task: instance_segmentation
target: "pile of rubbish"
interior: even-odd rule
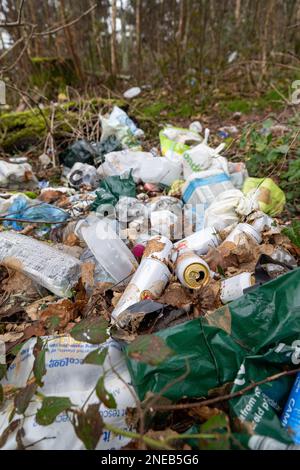
[[[129,431],[139,433],[142,411],[144,433],[162,442],[167,435],[173,448],[183,445],[199,448],[237,448],[260,449],[300,449],[300,373],[296,374],[300,361],[300,288],[299,249],[285,234],[285,226],[279,217],[285,206],[285,194],[270,177],[254,178],[249,176],[244,162],[230,162],[223,154],[225,143],[215,148],[209,145],[209,130],[194,121],[188,129],[168,125],[159,132],[160,147],[144,151],[145,134],[123,110],[115,106],[109,116],[101,116],[102,135],[99,142],[75,141],[60,154],[62,173],[60,184],[52,185],[42,177],[54,163],[46,153],[38,159],[38,174],[24,157],[0,162],[0,212],[1,344],[5,344],[2,365],[8,359],[9,367],[0,377],[5,398],[0,409],[0,443],[5,450],[21,445],[36,449],[84,449],[79,413],[75,421],[70,416],[70,407],[99,411],[104,426],[92,448],[117,449],[132,445]],[[44,341],[42,378],[37,379],[37,336]],[[51,419],[46,414],[47,399],[60,402]],[[102,341],[93,337],[101,331],[99,320],[107,322]],[[215,440],[201,439],[201,433],[215,434]]]

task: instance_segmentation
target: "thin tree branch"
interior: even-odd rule
[[[22,13],[24,5],[25,0],[21,0],[19,9],[18,14],[17,20],[13,22],[8,22],[0,23],[0,27],[8,28],[13,27],[24,26],[25,24],[21,22],[22,18]]]
[[[296,369],[290,370],[275,374],[257,382],[251,383],[251,384],[236,392],[217,397],[210,399],[204,400],[200,402],[188,403],[179,404],[175,405],[155,405],[151,408],[154,410],[176,410],[189,409],[197,407],[207,406],[236,398],[243,395],[256,387],[276,380],[280,378],[285,376],[294,375],[300,371],[300,367]]]
[[[70,22],[57,27],[51,30],[40,32],[38,32],[33,35],[34,37],[39,36],[44,36],[53,34],[71,26],[72,26],[82,19],[84,17],[94,10],[97,6],[97,4],[95,4],[87,10],[78,17]]]

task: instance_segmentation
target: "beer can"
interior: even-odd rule
[[[225,241],[229,241],[233,243],[238,243],[239,236],[242,234],[245,234],[249,236],[255,241],[259,244],[262,242],[262,238],[260,234],[254,227],[249,224],[245,223],[239,223],[233,230],[225,240]]]
[[[165,236],[158,235],[150,238],[147,243],[145,249],[143,256],[143,259],[148,258],[159,260],[164,263],[168,263],[170,259],[171,253],[173,246],[172,242]]]
[[[170,279],[171,274],[167,266],[170,259],[173,244],[169,239],[163,236],[155,236],[150,239],[147,244],[140,264],[112,313],[112,318],[115,320],[130,306],[142,300],[149,299],[157,299],[162,293]]]
[[[188,237],[175,243],[174,246],[175,250],[182,251],[180,250],[186,249],[190,250],[199,255],[203,255],[207,253],[210,248],[217,247],[221,242],[220,238],[216,231],[213,227],[208,227],[206,228],[194,233]]]
[[[175,273],[181,284],[188,288],[193,289],[198,289],[204,286],[209,282],[210,278],[210,271],[209,267],[205,261],[193,252],[188,250],[184,250],[179,252],[175,267]]]
[[[287,402],[282,415],[281,420],[282,425],[287,428],[291,431],[291,437],[295,444],[300,444],[300,373],[298,373],[294,384]]]
[[[245,288],[251,287],[254,283],[251,273],[247,272],[242,273],[230,278],[226,279],[221,282],[221,292],[220,297],[223,304],[230,302],[242,296]]]

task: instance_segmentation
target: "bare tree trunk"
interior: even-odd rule
[[[84,79],[81,64],[79,57],[77,54],[74,44],[72,33],[70,27],[65,27],[64,30],[68,48],[71,55],[73,59],[76,72],[77,76],[83,83]],[[64,24],[67,24],[65,0],[60,0],[61,12],[61,14]]]
[[[126,34],[127,30],[126,26],[126,3],[124,6],[123,1],[124,0],[121,0],[121,21],[122,41],[122,69],[123,73],[127,73],[129,68],[128,44],[128,40]]]
[[[241,0],[236,0],[235,10],[235,14],[236,26],[238,27],[240,26],[241,14],[240,16],[241,12]]]
[[[179,14],[178,29],[176,35],[176,49],[177,65],[177,69],[179,73],[181,71],[182,59],[183,41],[184,37],[185,23],[185,0],[180,0],[179,9]]]
[[[137,64],[138,78],[140,81],[141,75],[142,62],[141,45],[141,0],[136,0],[136,44],[137,60]]]
[[[268,42],[269,26],[271,18],[273,8],[274,4],[274,0],[269,0],[265,3],[267,3],[266,8],[266,15],[264,19],[264,24],[262,38],[262,52],[261,73],[262,78],[266,77],[267,70],[267,64],[268,46]]]
[[[111,42],[111,67],[112,75],[115,76],[117,75],[117,62],[116,41],[116,19],[117,15],[116,0],[112,0],[112,21]]]

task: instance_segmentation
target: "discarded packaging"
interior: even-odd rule
[[[175,243],[173,248],[178,251],[185,249],[191,250],[192,251],[199,255],[206,255],[210,248],[215,248],[222,242],[216,231],[213,227],[208,227],[203,229],[198,232],[194,233],[188,237]]]
[[[286,200],[284,192],[281,190],[271,178],[251,178],[246,179],[243,186],[243,190],[244,194],[249,194],[256,198],[259,204],[259,209],[273,217],[280,214],[283,211]]]
[[[38,187],[38,181],[33,173],[31,165],[28,163],[9,163],[3,160],[0,160],[0,186],[4,188],[9,188],[14,189],[21,188],[34,189]]]
[[[179,179],[181,175],[181,165],[167,158],[153,157],[151,153],[128,150],[122,150],[124,151],[108,153],[105,157],[105,161],[98,169],[98,173],[100,177],[103,177],[128,173],[131,169],[133,178],[136,183],[142,182],[147,183],[159,183],[168,186],[172,184],[174,180]]]
[[[294,384],[287,402],[281,418],[281,421],[284,427],[288,428],[291,432],[292,439],[296,444],[300,444],[300,373],[298,373]]]
[[[169,126],[162,130],[159,134],[162,155],[167,157],[173,160],[181,161],[181,157],[184,152],[190,149],[190,147],[199,144],[203,140],[199,133],[188,129],[180,128]]]
[[[76,233],[82,237],[93,254],[102,267],[115,279],[116,283],[127,283],[132,275],[135,271],[138,265],[133,255],[122,240],[118,236],[111,226],[107,219],[99,219],[94,217],[78,223],[76,229]]]
[[[30,237],[12,232],[2,232],[0,235],[0,264],[23,273],[27,275],[35,281],[55,294],[62,297],[67,297],[72,295],[72,289],[80,277],[81,263],[74,257],[66,254],[45,243],[41,242]]]
[[[245,234],[253,239],[256,243],[260,244],[262,242],[262,238],[259,232],[252,226],[248,224],[244,223],[239,223],[234,229],[225,240],[227,242],[231,242],[237,244],[239,243],[239,237],[241,234]]]
[[[246,196],[238,189],[230,189],[232,190],[225,191],[218,195],[205,212],[204,223],[204,227],[213,227],[217,230],[221,230],[230,225],[238,223],[241,217],[249,214],[258,207],[256,201]]]
[[[245,272],[226,279],[221,282],[221,292],[220,297],[223,304],[230,302],[239,298],[244,294],[244,289],[251,287],[254,283],[252,278],[252,274],[248,272]]]
[[[42,337],[47,343],[45,361],[46,373],[43,379],[44,387],[37,389],[45,396],[68,397],[72,403],[79,407],[83,406],[87,399],[86,407],[99,402],[94,389],[100,377],[104,376],[105,387],[113,396],[116,402],[116,408],[109,409],[102,402],[99,407],[99,412],[104,422],[126,431],[132,430],[126,424],[125,420],[126,408],[135,406],[134,393],[130,384],[130,378],[120,345],[111,339],[101,345],[100,349],[108,348],[108,353],[102,366],[83,363],[84,359],[89,353],[98,349],[100,345],[93,345],[88,343],[75,341],[71,336]],[[41,398],[34,395],[30,401],[26,414],[26,418],[22,424],[25,432],[22,441],[25,446],[30,444],[30,449],[39,450],[60,450],[65,449],[84,450],[84,444],[77,436],[73,427],[70,416],[67,412],[61,412],[50,425],[44,426],[38,424],[35,418],[36,413],[42,406]],[[34,360],[33,350],[37,340],[32,338],[23,345],[18,355],[9,368],[6,381],[1,382],[10,386],[25,387],[32,371]],[[121,448],[131,440],[125,437],[115,435],[105,428],[95,449],[107,450]],[[13,408],[13,400],[9,400],[0,413],[0,436],[9,423],[9,417]],[[16,449],[16,430],[9,435],[3,449],[8,450]],[[15,417],[23,418],[16,413]]]
[[[135,124],[129,117],[120,107],[114,106],[112,111],[108,118],[100,115],[100,119],[102,127],[102,132],[100,142],[106,141],[108,137],[115,136],[122,144],[123,148],[128,148],[137,147],[138,143],[138,139],[142,138],[144,136],[144,132],[135,125]]]
[[[126,309],[130,306],[142,300],[149,299],[155,299],[160,296],[169,281],[171,274],[167,266],[171,255],[172,243],[166,237],[156,236],[150,239],[146,246],[142,260],[137,270],[112,313],[112,318],[117,321],[121,327],[127,319],[121,313],[126,314]]]
[[[227,174],[221,170],[212,170],[200,171],[196,173],[192,173],[187,179],[182,189],[182,198],[184,202],[195,205],[198,204],[206,204],[207,208],[215,199],[221,193],[228,190],[234,189],[233,185],[228,174]]]
[[[204,286],[209,282],[210,278],[210,271],[209,267],[206,262],[197,255],[191,251],[187,250],[179,251],[178,256],[176,261],[175,270],[176,275],[180,282],[186,287],[192,289],[198,289]]]
[[[95,157],[96,157],[96,153],[93,147],[90,143],[85,140],[78,140],[73,143],[64,151],[60,155],[60,160],[63,165],[68,168],[72,168],[75,163],[78,162],[85,164],[93,165]]]
[[[124,98],[128,99],[132,99],[138,96],[141,92],[142,91],[140,87],[133,87],[127,90],[123,93]]]
[[[79,162],[76,162],[67,176],[70,185],[78,189],[82,185],[86,185],[91,186],[94,190],[98,186],[99,178],[96,168],[93,166]]]

